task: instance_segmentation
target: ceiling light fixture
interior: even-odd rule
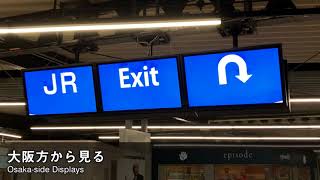
[[[153,136],[152,135],[151,140],[198,140],[203,141],[208,140],[227,141],[320,141],[320,137],[229,137],[217,136],[213,137],[207,136]],[[117,140],[121,138],[118,136],[99,136],[98,138],[102,140]]]
[[[59,32],[82,31],[89,31],[112,30],[121,30],[144,29],[166,28],[183,27],[187,27],[210,26],[215,26],[221,24],[221,19],[214,18],[212,19],[200,19],[180,20],[176,20],[154,21],[147,21],[139,22],[131,23],[133,22],[127,23],[118,23],[96,24],[88,24],[70,25],[66,25],[36,26],[30,27],[0,28],[0,34],[10,34],[33,33]]]
[[[99,136],[98,138],[102,140],[117,140],[121,138],[118,136]]]
[[[290,99],[290,102],[295,103],[320,103],[320,98],[294,98]],[[27,104],[24,102],[0,102],[0,106],[24,106]],[[179,120],[184,120],[180,118]]]
[[[320,103],[320,98],[294,98],[290,99],[290,102],[297,103]],[[27,104],[24,102],[0,102],[0,106],[24,106]],[[183,121],[184,119],[176,117],[174,117],[175,119]],[[187,121],[186,119],[185,121]]]
[[[320,137],[223,137],[215,136],[217,137],[203,136],[154,136],[150,138],[153,140],[229,140],[238,141],[236,140],[243,141],[286,141],[320,141]]]
[[[290,103],[320,103],[320,98],[292,98],[294,99],[290,99]]]
[[[235,141],[320,141],[320,137],[222,137],[216,136],[218,137],[199,136],[154,136],[150,138],[153,140],[202,140],[216,140]]]
[[[174,117],[172,118],[178,121],[189,123],[191,123],[193,122],[179,117]]]
[[[283,144],[285,145],[264,144],[230,144],[218,143],[220,144],[212,143],[200,143],[202,144],[196,143],[161,143],[157,144],[154,144],[151,146],[156,147],[243,147],[251,147],[258,148],[256,147],[271,148],[302,148],[320,148],[320,146],[318,145],[311,145],[299,144],[289,145]]]
[[[159,130],[163,129],[178,130],[189,130],[206,129],[211,130],[234,130],[241,129],[239,130],[246,129],[320,129],[320,125],[251,125],[231,126],[233,125],[227,126],[212,126],[208,125],[200,126],[195,125],[191,126],[172,126],[161,125],[157,126],[148,126],[147,128],[150,130]],[[125,126],[59,126],[36,126],[29,128],[32,130],[38,131],[45,130],[45,131],[52,130],[52,131],[59,130],[114,130],[125,129]],[[132,129],[141,129],[141,126],[133,126]]]
[[[60,126],[62,127],[56,126],[47,126],[49,127],[44,126],[40,126],[38,127],[32,127],[29,129],[34,130],[112,130],[125,129],[125,126]]]
[[[22,137],[22,136],[14,134],[8,133],[0,132],[0,136],[8,137],[12,138],[21,139]]]
[[[226,130],[230,130],[235,129],[233,130],[240,129],[320,129],[320,125],[270,125],[268,126],[264,125],[260,125],[244,126],[246,125],[238,126],[212,126],[209,125],[205,126],[149,126],[148,129],[181,129],[186,130],[191,129],[189,130],[197,129],[201,129]]]
[[[37,143],[51,143],[49,144],[56,143],[100,143],[100,141],[94,140],[8,140],[5,142],[10,143],[17,143],[19,144],[24,143],[28,143],[32,144]]]
[[[35,126],[30,128],[32,130],[114,130],[125,129],[125,126]],[[132,129],[141,129],[141,126],[132,126]]]
[[[24,106],[27,104],[24,102],[0,102],[0,106]]]

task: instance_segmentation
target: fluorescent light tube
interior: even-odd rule
[[[99,136],[99,139],[106,140],[117,140],[121,138],[118,136]]]
[[[320,103],[320,98],[292,98],[294,99],[290,99],[290,103]]]
[[[221,19],[213,18],[215,19],[203,19],[181,20],[177,20],[155,21],[148,21],[131,23],[117,23],[95,24],[90,24],[68,25],[62,25],[40,26],[20,27],[0,28],[0,34],[10,34],[33,33],[59,32],[82,31],[91,31],[114,30],[122,30],[145,29],[167,28],[182,27],[187,27],[210,26],[215,26],[221,24]]]
[[[24,106],[27,104],[24,102],[0,102],[0,106]]]
[[[218,130],[222,130],[253,129],[320,129],[320,125],[255,125],[227,126],[212,126],[208,125],[204,126],[168,126],[164,125],[162,126],[148,126],[147,128],[150,130],[168,129],[173,130],[195,130],[199,129]],[[59,126],[36,126],[29,128],[32,130],[39,131],[43,130],[47,131],[68,130],[114,130],[125,129],[125,126]],[[141,126],[133,126],[132,129],[141,129]]]
[[[150,138],[153,140],[225,140],[230,141],[228,140],[235,141],[320,141],[320,137],[222,137],[216,136],[218,137],[198,136],[154,136]]]
[[[21,139],[22,137],[22,136],[14,134],[8,133],[0,132],[0,136],[8,137],[12,138]]]
[[[152,135],[151,140],[198,140],[202,141],[207,140],[228,141],[320,141],[320,137],[231,137],[215,136],[217,137],[209,136],[153,136]],[[118,136],[99,136],[99,139],[104,140],[117,140],[121,138]]]

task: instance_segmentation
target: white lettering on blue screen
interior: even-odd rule
[[[77,93],[77,87],[75,81],[76,83],[76,75],[72,72],[64,72],[60,74],[61,88],[62,94],[66,94],[67,92],[66,86],[70,86],[72,87],[72,91],[73,93]],[[44,86],[43,89],[45,93],[45,94],[49,95],[53,95],[57,93],[58,90],[57,85],[57,81],[56,74],[54,73],[51,74],[52,80],[52,88],[53,89],[49,90],[48,86]],[[65,79],[68,77],[71,79],[69,80]]]
[[[145,87],[149,87],[150,85],[150,76],[151,78],[151,86],[159,86],[160,84],[157,80],[157,76],[159,73],[159,71],[154,67],[151,68],[149,72],[147,66],[143,66],[143,70],[145,71],[135,73],[133,72],[130,73],[130,69],[128,68],[120,68],[119,71],[120,87],[122,88],[126,88]],[[130,80],[131,78],[133,79],[133,84],[126,82],[126,80]],[[140,79],[143,78],[143,81]]]

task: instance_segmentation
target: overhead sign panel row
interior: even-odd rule
[[[177,109],[186,106],[190,108],[220,106],[241,105],[274,104],[285,103],[286,99],[284,84],[284,79],[282,75],[280,46],[269,47],[214,53],[183,55],[182,59],[175,57],[152,59],[105,64],[99,64],[95,66],[84,66],[28,71],[24,71],[24,79],[28,111],[29,115],[48,115],[59,114],[92,113],[101,111],[108,112],[165,109]]]

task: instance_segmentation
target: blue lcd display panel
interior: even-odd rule
[[[105,111],[119,111],[142,110],[158,109],[177,108],[181,108],[181,101],[179,80],[178,73],[177,58],[163,58],[165,59],[148,60],[120,63],[98,65],[103,109]]]
[[[35,115],[50,115],[65,114],[88,113],[97,111],[95,93],[93,74],[93,70],[92,66],[83,66],[79,67],[76,67],[31,71],[24,72],[24,79],[28,110],[30,116]]]
[[[219,106],[240,105],[249,105],[266,104],[283,103],[284,101],[282,85],[282,81],[280,63],[280,53],[279,48],[267,48],[263,49],[258,49],[229,52],[195,55],[189,55],[184,57],[184,62],[186,77],[187,90],[189,106],[192,107]]]

